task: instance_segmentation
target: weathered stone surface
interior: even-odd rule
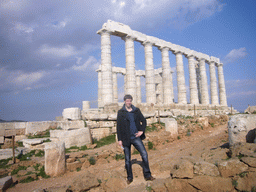
[[[245,143],[246,142],[253,143],[255,138],[256,119],[256,115],[252,114],[248,115],[242,114],[238,114],[240,115],[235,115],[230,117],[228,124],[229,141],[229,145],[231,146],[239,142]]]
[[[50,130],[50,134],[51,138],[58,138],[60,142],[61,141],[65,142],[65,144],[66,148],[70,148],[72,146],[77,146],[79,147],[84,145],[87,144],[91,143],[91,140],[89,130],[88,128],[80,128],[82,129],[68,130],[70,131],[62,130]]]
[[[220,173],[222,177],[227,177],[234,176],[243,172],[247,170],[248,169],[248,165],[247,165],[243,163],[237,159],[230,159],[230,160],[223,162],[219,164],[218,163],[218,168]]]
[[[82,119],[81,118],[81,110],[78,108],[65,108],[62,113],[63,119],[78,120]]]
[[[74,178],[72,183],[71,186],[71,190],[74,191],[86,191],[92,188],[99,186],[101,184],[98,181],[97,177],[89,172],[82,172]]]
[[[229,178],[214,177],[206,176],[197,176],[192,179],[188,180],[189,185],[190,184],[201,191],[213,192],[226,191],[231,191],[233,188],[232,184],[232,180]]]
[[[219,176],[220,174],[217,167],[213,164],[206,162],[197,162],[199,163],[195,163],[194,166],[194,174],[202,175],[215,176]]]
[[[167,192],[167,187],[166,189],[165,184],[166,180],[164,179],[157,179],[153,181],[150,185],[153,191],[166,192]]]
[[[76,158],[72,157],[73,158],[68,158],[66,161],[66,163],[71,163],[75,162]]]
[[[256,169],[256,158],[252,157],[242,157],[241,160],[243,162],[249,166],[251,167],[255,167]]]
[[[193,178],[193,165],[190,161],[186,160],[181,160],[180,163],[179,163],[175,165],[175,169],[172,174],[172,177],[175,178]]]
[[[239,191],[253,191],[253,186],[255,191],[256,185],[256,172],[250,172],[248,173],[243,177],[239,177],[237,181],[237,186],[235,188]]]
[[[1,178],[0,181],[0,191],[4,191],[8,189],[11,185],[13,182],[13,180],[11,176],[6,176],[8,177]]]
[[[256,144],[252,143],[236,143],[230,147],[228,152],[228,156],[231,157],[235,157],[240,155],[241,156],[252,156],[256,158],[256,154],[253,152],[256,151]]]
[[[162,118],[161,120],[164,124],[165,122],[165,130],[169,132],[171,132],[172,137],[173,136],[176,136],[178,133],[178,126],[177,121],[173,118]]]
[[[197,192],[197,189],[196,189],[190,185],[186,179],[175,179],[167,178],[165,181],[165,185],[168,191],[175,192]]]
[[[53,176],[57,176],[61,175],[65,173],[65,143],[63,142],[57,142],[55,143],[49,143],[45,144],[45,171],[47,175]]]
[[[196,120],[204,126],[202,127],[208,127],[208,118],[206,117],[201,117]]]
[[[20,170],[17,174],[21,176],[25,175],[29,172],[26,170]]]
[[[248,108],[243,112],[246,113],[251,113],[256,112],[256,106],[248,106]]]
[[[115,192],[120,190],[121,189],[125,188],[127,186],[126,179],[119,174],[118,174],[111,177],[102,184],[103,189],[106,191],[111,191]]]
[[[75,171],[79,168],[81,168],[83,163],[78,161],[74,161],[76,162],[68,163],[66,165],[67,170],[71,171]]]

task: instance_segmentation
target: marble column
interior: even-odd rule
[[[209,98],[207,78],[205,63],[205,60],[203,59],[199,59],[199,68],[201,80],[201,104],[204,105],[208,105],[209,103]]]
[[[169,48],[165,47],[161,47],[160,49],[162,54],[162,76],[163,84],[162,82],[163,88],[163,104],[168,104],[166,105],[173,103],[172,93],[173,89],[172,91],[173,88],[171,84],[172,84],[172,76],[170,64],[169,57]]]
[[[199,104],[201,104],[201,89],[202,91],[201,86],[202,88],[201,84],[201,80],[199,68],[199,63],[196,59],[195,61],[196,65],[195,63],[196,69],[196,74],[197,86],[198,96]]]
[[[178,104],[187,104],[186,91],[185,78],[184,74],[184,70],[182,54],[180,51],[175,51],[174,53],[176,56],[176,68],[177,80],[178,96]]]
[[[189,72],[189,76],[190,92],[190,104],[199,104],[198,95],[197,85],[196,74],[195,61],[195,57],[192,55],[188,55],[187,58],[188,58]]]
[[[136,78],[136,87],[137,99],[137,103],[141,103],[141,81],[140,77],[141,79],[140,75],[137,75]]]
[[[155,76],[156,92],[156,103],[158,103],[162,104],[163,102],[163,88],[162,84],[163,80],[161,74],[157,69],[156,71]]]
[[[117,77],[117,73],[115,72],[113,72],[113,97],[114,101],[112,102],[117,103],[118,103],[118,90]]]
[[[214,61],[210,61],[209,63],[210,79],[210,83],[211,99],[211,104],[214,105],[219,105],[218,98],[217,83],[216,74],[215,67],[215,63]]]
[[[153,56],[152,43],[148,42],[144,42],[146,43],[143,43],[145,51],[145,68],[146,86],[146,103],[149,104],[155,104],[156,102],[156,92],[154,75],[154,71]]]
[[[125,95],[127,91],[126,90],[127,85],[126,78],[126,74],[124,74],[124,93]]]
[[[133,99],[133,104],[136,104],[137,97],[136,96],[136,83],[135,66],[134,48],[134,38],[130,36],[127,36],[122,39],[125,41],[125,47],[126,65],[126,90],[125,94],[129,94],[132,95]]]
[[[218,71],[218,75],[219,89],[220,105],[223,106],[227,106],[227,101],[226,94],[225,83],[223,71],[223,65],[221,62],[220,65],[219,63],[217,67]]]
[[[104,106],[107,104],[113,103],[113,87],[112,70],[111,51],[111,40],[110,38],[111,34],[112,33],[106,30],[102,30],[98,33],[101,35],[101,59],[102,79],[102,92],[101,90],[102,96],[102,105]]]
[[[98,74],[98,107],[103,107],[102,104],[102,92],[101,94],[102,90],[102,77],[101,66],[100,69],[97,70]]]
[[[173,84],[173,80],[172,76],[173,78],[173,73],[175,72],[171,71],[170,74],[171,90],[171,97],[173,104],[174,102],[174,95]]]

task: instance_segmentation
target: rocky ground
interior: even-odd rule
[[[148,149],[149,161],[152,174],[157,180],[152,181],[144,181],[142,170],[140,156],[135,150],[132,156],[134,180],[129,186],[126,182],[126,172],[124,166],[124,159],[120,149],[116,150],[117,147],[115,143],[91,150],[79,151],[79,149],[72,149],[71,153],[67,153],[67,173],[60,177],[52,178],[47,178],[43,173],[42,169],[44,158],[37,155],[39,157],[32,156],[30,161],[20,161],[27,170],[19,170],[13,177],[14,181],[21,181],[23,177],[27,177],[29,172],[32,178],[37,176],[38,180],[32,182],[26,183],[17,182],[17,184],[7,190],[8,192],[29,191],[99,191],[130,191],[134,192],[149,191],[241,191],[256,191],[256,144],[238,144],[229,149],[228,142],[227,116],[213,116],[208,118],[208,124],[203,118],[181,117],[177,119],[179,126],[179,136],[172,137],[169,132],[165,132],[162,124],[154,124],[148,127],[147,138],[144,142]],[[18,165],[13,165],[6,169],[9,172],[16,170]],[[35,151],[36,155],[40,151]]]

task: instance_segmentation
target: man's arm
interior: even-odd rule
[[[139,119],[142,124],[140,127],[140,130],[137,131],[141,131],[145,133],[146,125],[146,120],[142,113],[141,114],[140,108],[138,113]]]

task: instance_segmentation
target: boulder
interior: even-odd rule
[[[194,174],[202,175],[213,176],[219,176],[220,174],[217,167],[213,164],[206,162],[202,161],[204,162],[199,162],[194,164]]]
[[[209,121],[208,123],[208,118],[206,117],[199,117],[198,119],[197,117],[197,122],[202,124],[203,127],[208,127]]]
[[[1,178],[0,181],[0,191],[5,191],[12,185],[13,181],[13,180],[11,176],[6,176],[8,177]]]
[[[256,111],[256,106],[248,106],[248,108],[243,112],[246,113],[255,113]]]
[[[177,136],[178,134],[178,126],[177,121],[173,118],[161,118],[161,120],[164,124],[165,122],[165,130],[171,133],[172,136]]]
[[[181,160],[179,163],[174,166],[174,168],[173,173],[171,173],[173,178],[181,178],[179,179],[186,178],[193,178],[193,165],[190,161],[186,160]]]
[[[248,172],[250,173],[245,173],[245,176],[239,177],[237,180],[237,186],[235,188],[239,191],[253,191],[253,187],[254,187],[254,191],[255,191],[256,185],[256,172]]]
[[[66,130],[50,130],[50,134],[51,138],[56,138],[60,141],[64,142],[66,148],[70,148],[72,146],[76,146],[80,147],[86,144],[87,144],[91,143],[91,139],[90,135],[89,130],[88,128],[80,128],[82,129]]]
[[[66,166],[65,161],[65,143],[63,142],[57,142],[55,143],[49,143],[45,144],[45,171],[47,175],[53,176],[57,176],[61,175],[65,173]]]
[[[75,177],[72,182],[71,186],[71,190],[74,191],[87,191],[92,188],[94,188],[100,185],[100,183],[95,175],[96,174],[92,174],[89,172],[79,172],[80,174]]]
[[[81,168],[83,163],[78,161],[74,161],[76,162],[68,163],[66,165],[67,170],[71,171],[75,171],[80,168]]]
[[[243,162],[249,166],[252,167],[256,168],[256,161],[255,157],[242,157],[241,160]]]
[[[190,185],[186,179],[174,179],[168,178],[166,179],[165,180],[165,185],[168,191],[175,192],[197,192],[197,189],[196,189]]]
[[[188,180],[188,183],[195,187],[197,189],[201,191],[213,192],[224,191],[232,191],[233,187],[231,178],[214,177],[208,176],[197,176],[192,179]]]
[[[256,158],[256,153],[253,151],[256,151],[256,144],[252,143],[235,143],[234,145],[230,146],[228,153],[228,156],[234,158],[232,157],[241,156],[252,156]]]
[[[245,143],[246,142],[253,143],[255,139],[256,118],[256,115],[251,114],[247,115],[243,114],[238,114],[240,115],[235,115],[230,117],[228,124],[228,125],[229,145],[231,146],[239,142]]]
[[[80,120],[81,118],[81,110],[78,108],[65,108],[62,113],[63,119],[66,120]]]
[[[230,160],[223,162],[222,162],[219,164],[218,165],[219,171],[222,177],[229,177],[234,176],[243,172],[247,170],[248,170],[248,165],[247,165],[243,163],[237,159],[230,159]]]

